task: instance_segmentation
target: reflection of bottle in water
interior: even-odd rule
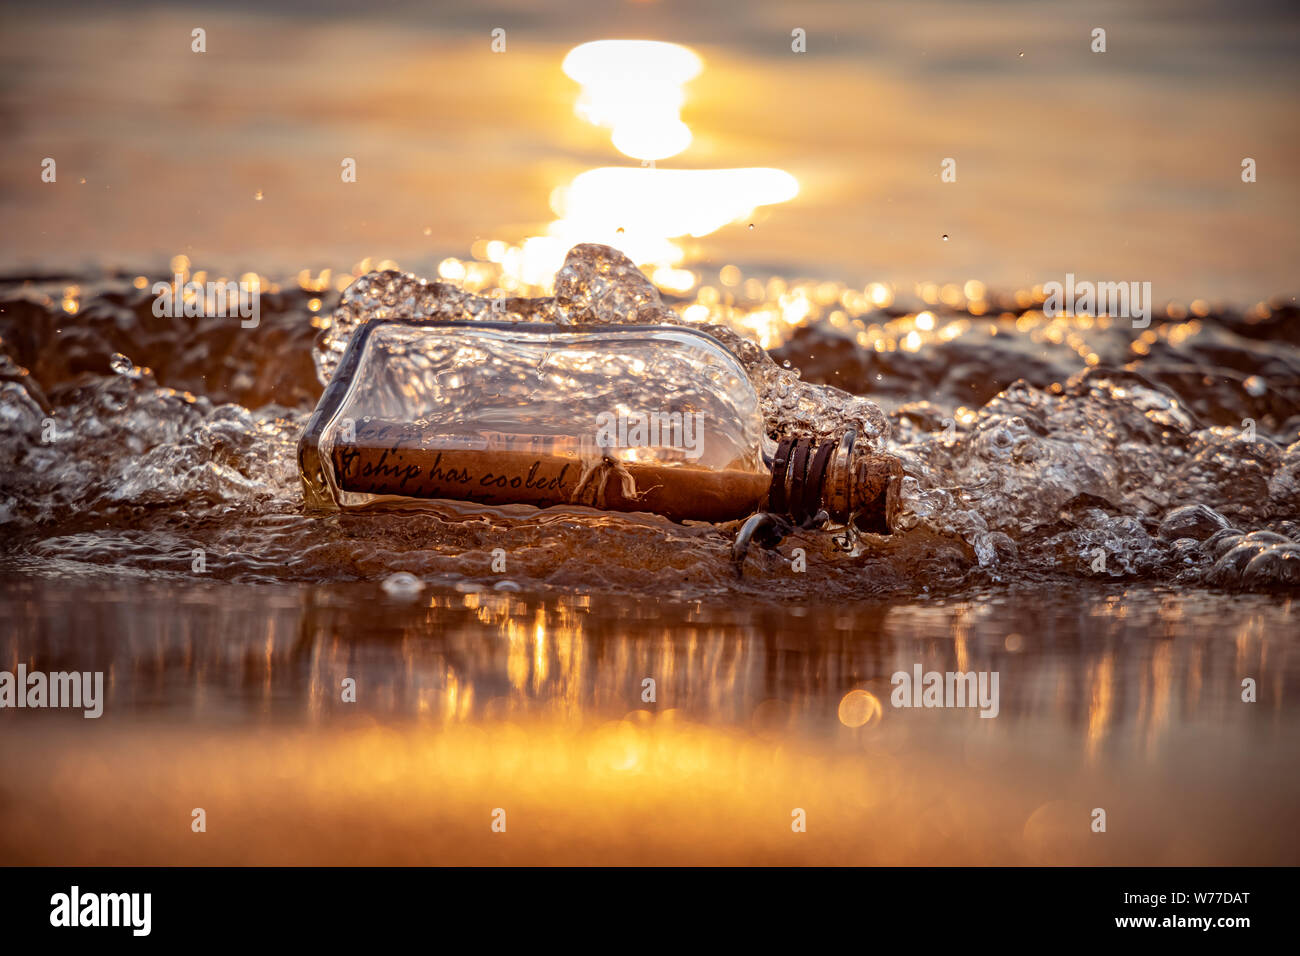
[[[675,326],[578,328],[526,323],[375,321],[358,328],[301,441],[299,459],[307,504],[317,508],[349,508],[443,498],[492,504],[523,503],[544,507],[574,503],[618,511],[650,511],[678,520],[726,521],[769,508],[803,517],[822,508],[841,522],[856,512],[863,526],[886,531],[900,471],[893,458],[853,459],[850,439],[814,448],[808,441],[775,443],[766,436],[757,397],[739,361],[715,339],[698,331]]]

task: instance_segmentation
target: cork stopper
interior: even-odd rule
[[[899,504],[899,491],[903,474],[902,463],[891,455],[855,454],[856,433],[850,429],[837,440],[816,445],[810,438],[787,438],[780,442],[772,464],[773,474],[767,502],[767,510],[788,515],[800,524],[824,510],[829,518],[839,524],[853,523],[861,531],[883,534],[891,534]]]

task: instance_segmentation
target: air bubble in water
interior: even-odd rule
[[[131,359],[122,353],[114,353],[111,357],[109,361],[110,368],[115,374],[129,376],[134,372],[135,366]]]

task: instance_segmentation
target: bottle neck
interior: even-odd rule
[[[768,494],[767,511],[789,515],[799,525],[825,511],[830,519],[840,524],[854,523],[860,530],[884,534],[891,533],[898,505],[899,487],[903,473],[901,463],[891,455],[854,454],[856,435],[851,429],[839,439],[820,443],[810,438],[786,438],[779,443],[772,465],[772,478]]]

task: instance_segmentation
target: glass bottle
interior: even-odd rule
[[[775,442],[766,435],[758,398],[736,356],[704,332],[680,326],[564,326],[536,323],[381,320],[357,328],[298,445],[305,501],[314,510],[413,505],[427,499],[453,499],[487,504],[584,505],[615,511],[649,511],[680,520],[729,521],[770,509],[804,520],[825,509],[828,518],[887,533],[896,501],[901,465],[884,455],[854,460],[852,434],[815,449],[809,440]]]

